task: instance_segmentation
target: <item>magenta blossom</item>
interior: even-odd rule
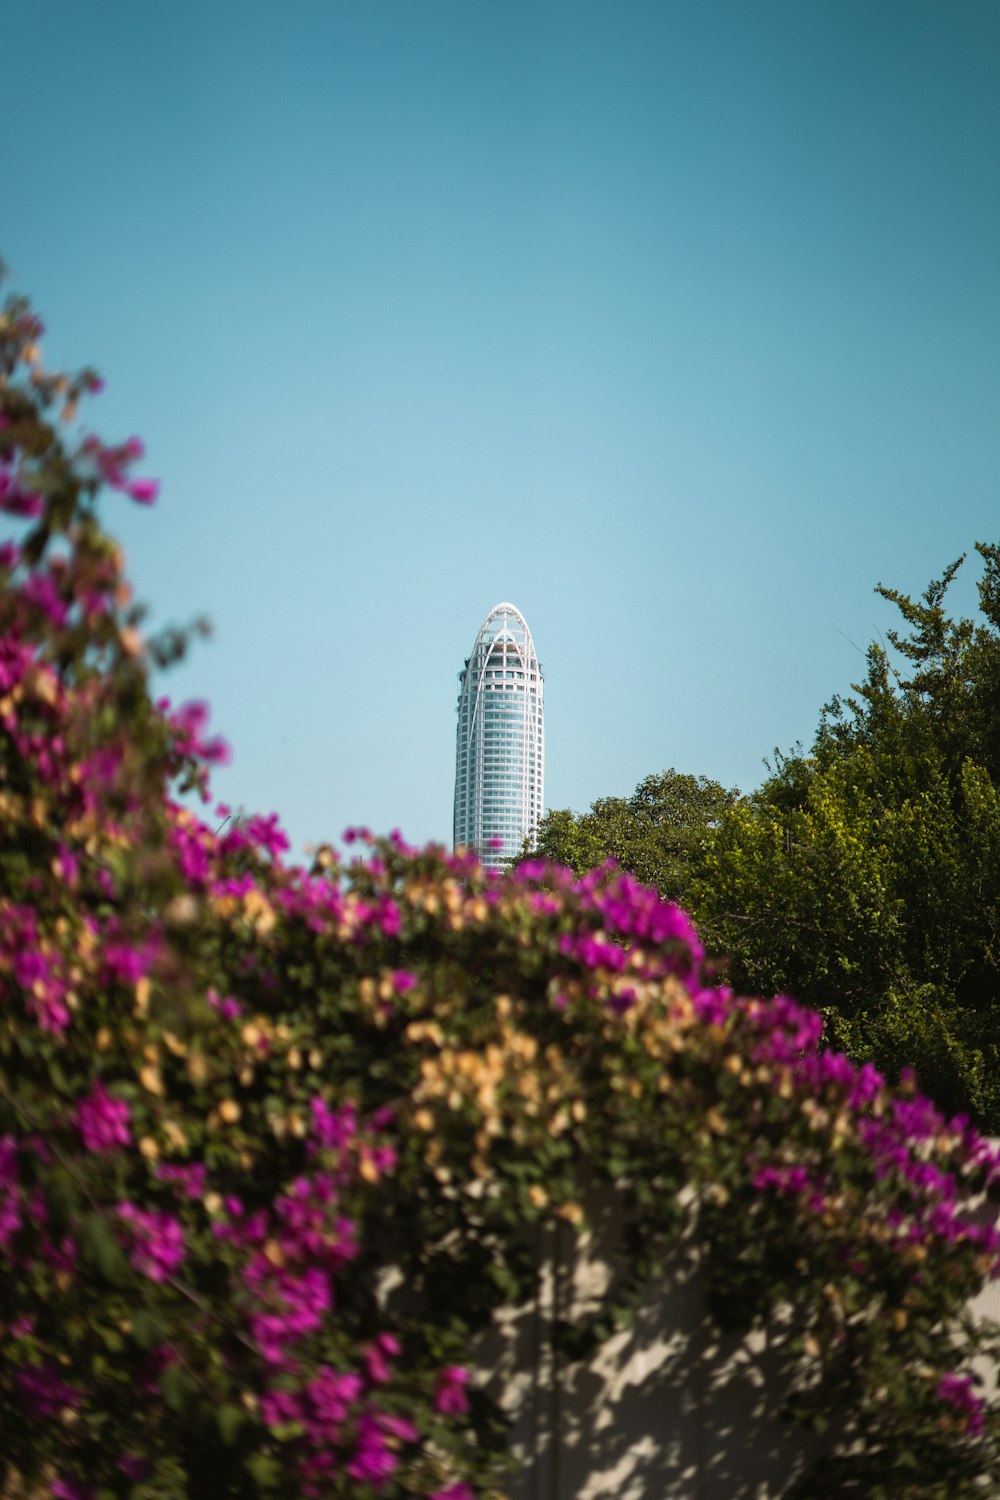
[[[151,1466],[148,1460],[138,1456],[126,1454],[119,1459],[118,1467],[126,1476],[134,1482],[140,1482],[148,1475]]]
[[[469,1411],[469,1402],[466,1388],[469,1378],[469,1370],[459,1366],[450,1366],[444,1368],[439,1374],[437,1387],[434,1398],[435,1409],[443,1415],[460,1416]]]
[[[373,1384],[386,1384],[393,1374],[391,1361],[399,1355],[401,1347],[397,1338],[389,1333],[381,1332],[365,1350],[365,1359],[369,1381]]]
[[[94,1500],[95,1491],[91,1487],[81,1484],[76,1481],[63,1478],[55,1478],[50,1485],[50,1493],[57,1500]]]
[[[118,1206],[117,1214],[130,1228],[132,1236],[130,1260],[134,1268],[154,1282],[163,1283],[185,1258],[185,1245],[183,1229],[179,1221],[172,1215],[166,1213],[143,1211],[129,1201]]]
[[[985,1401],[975,1393],[972,1376],[961,1376],[954,1373],[947,1373],[941,1377],[936,1387],[936,1394],[939,1400],[949,1405],[963,1418],[966,1431],[972,1436],[978,1436],[984,1431]]]
[[[151,504],[156,500],[159,490],[159,482],[153,479],[137,479],[129,482],[126,487],[126,491],[130,497],[138,503]]]
[[[206,996],[208,1003],[222,1015],[223,1019],[230,1020],[238,1018],[242,1013],[242,1008],[237,1000],[232,997],[222,997],[213,989],[209,989]]]
[[[130,1128],[131,1113],[129,1105],[123,1100],[116,1099],[109,1095],[102,1082],[97,1080],[88,1096],[78,1102],[76,1113],[76,1124],[87,1150],[96,1154],[104,1154],[114,1150],[118,1146],[128,1146],[132,1140]]]
[[[31,1418],[47,1420],[57,1416],[64,1408],[75,1408],[78,1403],[76,1394],[61,1377],[54,1363],[48,1361],[39,1366],[17,1371],[15,1378],[23,1405]]]
[[[16,1161],[16,1142],[12,1136],[0,1137],[0,1249],[7,1245],[20,1228],[22,1223]]]

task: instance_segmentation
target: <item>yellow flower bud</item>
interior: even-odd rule
[[[161,1076],[158,1068],[151,1063],[141,1069],[139,1077],[143,1087],[149,1092],[157,1096],[162,1096],[164,1091]]]
[[[198,1053],[192,1055],[188,1058],[186,1071],[191,1082],[197,1084],[203,1084],[207,1079],[209,1070],[204,1054]]]
[[[554,1210],[556,1215],[568,1222],[575,1227],[579,1227],[584,1221],[584,1212],[582,1206],[575,1202],[568,1202],[557,1205]]]

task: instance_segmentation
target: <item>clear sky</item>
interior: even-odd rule
[[[164,687],[178,697],[206,697],[236,756],[216,785],[231,802],[282,814],[297,846],[360,822],[418,839],[450,838],[457,673],[490,606],[511,599],[527,615],[546,676],[548,805],[583,807],[669,765],[751,789],[771,748],[811,738],[821,704],[863,670],[857,650],[893,619],[871,590],[878,580],[917,591],[977,539],[1000,541],[1000,7],[995,0],[532,0],[35,0],[3,7],[5,147],[0,204],[0,254],[46,321],[49,364],[97,366],[108,386],[85,416],[106,439],[142,434],[163,493],[151,513],[109,496],[108,519],[125,541],[137,589],[162,624],[208,613],[216,633]],[[955,603],[972,608],[972,566]]]

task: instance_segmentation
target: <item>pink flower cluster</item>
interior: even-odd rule
[[[0,463],[0,510],[19,518],[36,518],[42,513],[44,502],[42,495],[29,487],[18,469]]]
[[[0,1249],[6,1248],[22,1225],[20,1195],[17,1168],[17,1146],[13,1137],[8,1135],[0,1138]]]
[[[21,993],[28,1012],[33,1015],[42,1029],[51,1033],[61,1033],[70,1023],[70,1012],[66,998],[71,988],[65,956],[41,935],[36,910],[26,905],[0,902],[0,991],[4,970],[8,972]]]
[[[195,1200],[202,1199],[206,1193],[207,1169],[202,1161],[185,1164],[160,1163],[155,1170],[157,1180],[173,1184],[180,1196]]]
[[[941,1377],[936,1386],[936,1394],[939,1400],[953,1408],[958,1415],[969,1435],[974,1437],[982,1434],[985,1424],[986,1402],[975,1393],[973,1377],[949,1373]]]
[[[354,1224],[337,1211],[338,1191],[347,1174],[349,1152],[356,1159],[364,1145],[355,1140],[356,1113],[349,1107],[333,1112],[317,1099],[313,1106],[314,1131],[320,1149],[343,1156],[338,1174],[320,1172],[301,1178],[267,1210],[247,1215],[236,1199],[226,1203],[227,1218],[215,1224],[215,1234],[246,1252],[241,1278],[249,1299],[249,1330],[274,1379],[261,1400],[261,1414],[267,1425],[279,1430],[292,1423],[301,1428],[299,1467],[304,1493],[315,1496],[340,1473],[380,1490],[398,1468],[400,1446],[417,1442],[419,1433],[411,1421],[381,1409],[373,1394],[392,1380],[394,1362],[401,1352],[398,1338],[385,1331],[360,1350],[362,1369],[344,1371],[321,1363],[312,1376],[294,1384],[304,1367],[300,1355],[304,1342],[320,1331],[334,1304],[334,1275],[357,1254]]]
[[[338,1179],[326,1172],[298,1178],[274,1203],[270,1211],[262,1209],[248,1215],[237,1199],[227,1200],[227,1216],[212,1225],[215,1236],[240,1248],[246,1256],[242,1277],[249,1301],[249,1328],[264,1361],[277,1370],[291,1368],[291,1350],[318,1329],[333,1304],[332,1275],[357,1255],[354,1223],[338,1211]]]
[[[156,1283],[164,1282],[184,1260],[186,1252],[183,1227],[175,1216],[162,1212],[142,1210],[127,1200],[117,1207],[117,1216],[127,1226],[130,1242],[130,1261],[135,1269]]]
[[[81,447],[81,453],[93,466],[99,479],[111,487],[125,492],[134,500],[143,504],[151,504],[157,498],[159,487],[157,480],[130,478],[129,471],[132,464],[144,457],[145,447],[140,439],[132,437],[117,445],[107,446],[94,436],[87,436]]]
[[[132,1139],[130,1127],[131,1113],[129,1105],[123,1100],[116,1099],[109,1095],[102,1082],[97,1080],[88,1096],[78,1102],[76,1113],[76,1123],[86,1149],[96,1154],[108,1153],[119,1147],[129,1146]]]
[[[171,729],[176,751],[179,755],[191,757],[206,764],[224,765],[228,763],[231,757],[230,747],[222,737],[206,737],[205,732],[210,716],[209,706],[202,701],[192,701],[173,709],[169,698],[163,697],[157,701],[156,708],[166,719]]]
[[[58,1416],[62,1409],[75,1407],[78,1403],[78,1396],[59,1374],[57,1366],[50,1360],[40,1365],[17,1372],[16,1380],[20,1395],[26,1411],[30,1417],[43,1420],[50,1420]]]
[[[346,1475],[359,1483],[370,1485],[377,1491],[382,1489],[399,1467],[401,1446],[416,1444],[420,1432],[411,1420],[382,1409],[372,1397],[371,1388],[360,1374],[323,1365],[299,1390],[281,1389],[268,1394],[261,1402],[262,1417],[271,1427],[278,1429],[295,1422],[304,1432],[299,1467],[304,1494],[319,1497],[338,1475]]]
[[[466,1368],[459,1366],[448,1366],[439,1373],[434,1399],[435,1409],[444,1415],[457,1416],[465,1414],[469,1409],[469,1400],[466,1389],[469,1379],[469,1373]]]

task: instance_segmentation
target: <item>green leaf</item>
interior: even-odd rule
[[[241,1407],[227,1403],[216,1411],[216,1419],[223,1442],[228,1446],[232,1446],[235,1442],[240,1429],[247,1420],[247,1414]]]
[[[107,1282],[120,1287],[129,1279],[129,1268],[125,1254],[113,1235],[106,1219],[102,1215],[92,1214],[83,1219],[80,1232],[80,1248],[84,1261],[95,1269]]]
[[[141,1349],[148,1349],[163,1341],[165,1334],[165,1326],[158,1316],[147,1309],[140,1309],[132,1318],[132,1337]]]
[[[260,1490],[270,1491],[276,1488],[281,1479],[281,1467],[275,1458],[269,1455],[261,1453],[255,1453],[247,1458],[246,1467],[251,1476]]]
[[[184,1409],[197,1389],[197,1386],[181,1365],[175,1362],[167,1366],[160,1378],[160,1388],[165,1404],[170,1410],[178,1412]]]

